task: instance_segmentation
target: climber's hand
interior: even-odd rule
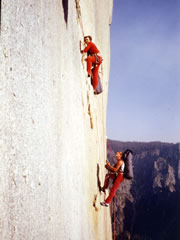
[[[110,164],[108,160],[106,160],[106,165],[108,165],[109,167]]]
[[[105,166],[106,169],[109,169],[107,163]]]

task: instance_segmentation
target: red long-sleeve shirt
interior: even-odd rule
[[[84,48],[83,52],[89,52],[90,54],[94,54],[99,53],[99,51],[96,46],[93,42],[89,42],[85,48]]]

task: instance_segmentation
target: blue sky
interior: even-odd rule
[[[107,117],[107,135],[110,139],[125,141],[147,141],[180,142],[180,0],[114,0],[113,17],[111,28],[111,65],[109,87]]]

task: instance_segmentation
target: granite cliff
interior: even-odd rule
[[[121,240],[180,240],[180,230],[179,226],[180,220],[180,144],[156,142],[145,143],[141,142],[124,142],[109,140],[108,156],[111,161],[112,158],[110,152],[115,152],[120,150],[131,149],[134,153],[134,180],[125,180],[121,185],[118,191],[111,209],[112,213],[113,227],[115,233],[116,239]]]
[[[110,27],[112,15],[112,0],[45,0],[25,0],[21,1],[9,0],[1,0],[1,41],[0,52],[1,74],[0,99],[1,103],[0,114],[1,121],[0,126],[1,135],[0,146],[0,240],[57,240],[112,239],[110,211],[100,207],[99,202],[103,196],[99,194],[97,183],[97,166],[102,169],[100,178],[104,176],[104,165],[106,153],[106,112],[110,54]],[[91,35],[100,50],[103,57],[102,72],[103,93],[95,96],[84,65],[81,61],[80,44],[84,35]]]

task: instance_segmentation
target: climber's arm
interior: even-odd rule
[[[117,161],[115,168],[114,166],[113,168],[107,160],[106,163],[107,169],[108,167],[111,171],[116,172],[117,172],[123,163],[123,162],[122,160],[118,161]]]
[[[89,50],[91,46],[91,42],[87,43],[89,44],[83,49],[85,50],[81,50],[81,53],[88,52],[88,50]]]

